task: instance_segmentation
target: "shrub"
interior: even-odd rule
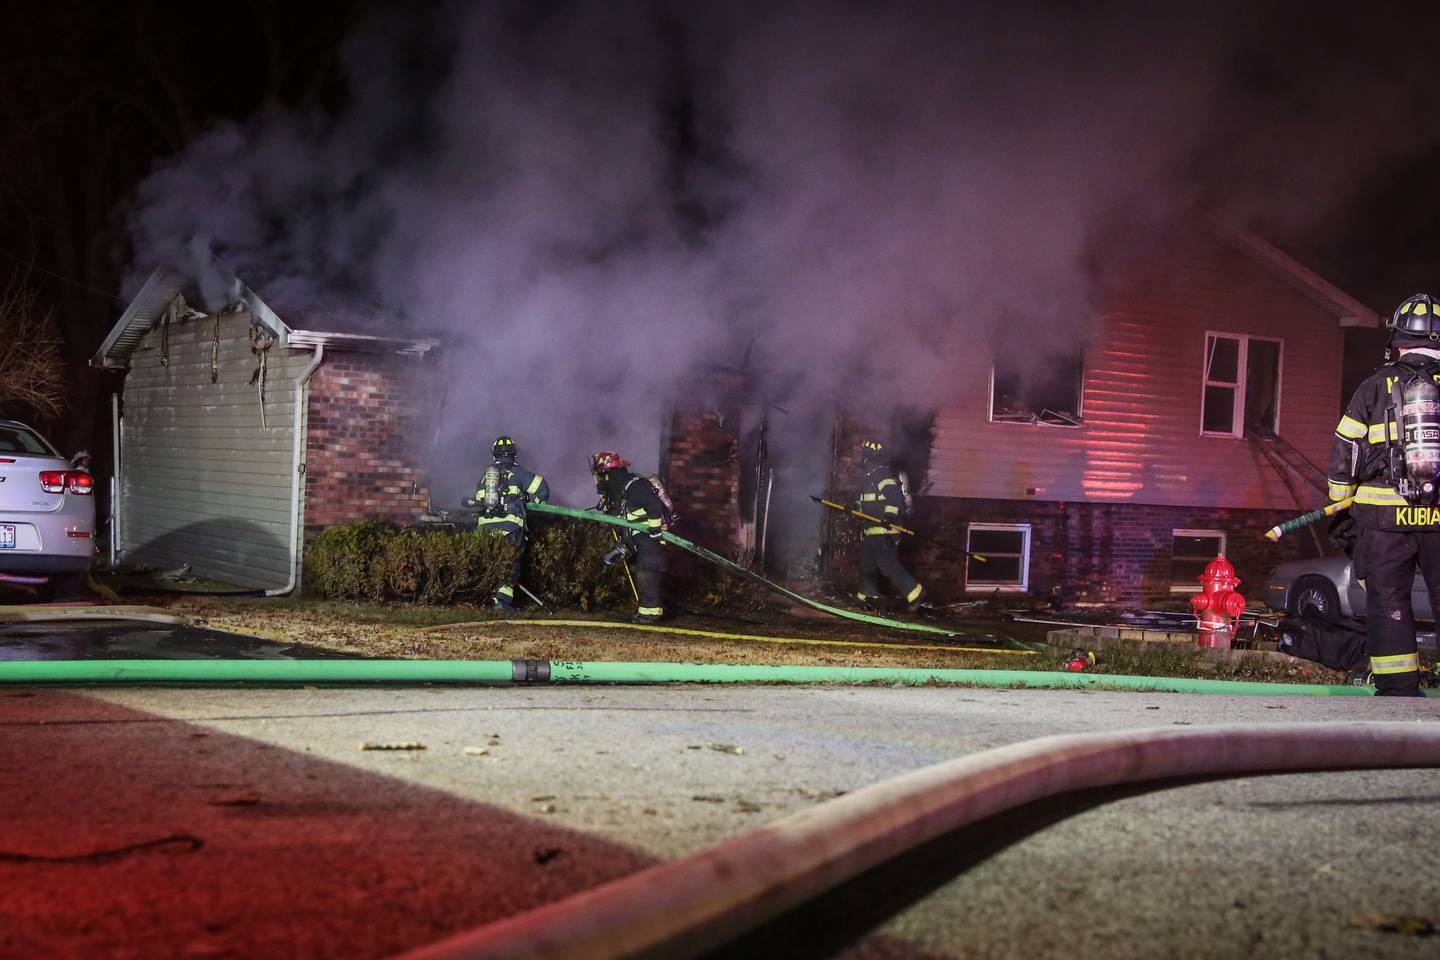
[[[632,599],[622,566],[606,567],[601,560],[614,544],[610,526],[578,521],[548,520],[537,524],[533,516],[530,521],[531,540],[526,561],[525,581],[547,604],[590,611],[615,606]]]
[[[305,586],[308,593],[331,599],[441,604],[488,599],[508,575],[514,552],[508,539],[479,531],[451,532],[401,528],[387,521],[368,520],[327,528],[305,550]],[[613,606],[631,598],[621,568],[606,568],[600,560],[613,544],[609,529],[584,523],[559,521],[538,523],[532,518],[524,583],[549,605],[592,610]]]
[[[304,576],[306,589],[322,597],[357,600],[379,600],[383,594],[382,584],[376,578],[375,563],[386,541],[400,529],[393,522],[382,520],[365,520],[327,528],[305,548]]]

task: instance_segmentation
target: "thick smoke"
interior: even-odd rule
[[[1285,102],[1285,76],[1254,79],[1244,69],[1268,52],[1243,30],[1249,21],[1213,3],[1191,13],[1103,3],[1081,13],[1058,4],[654,3],[456,4],[431,17],[377,15],[347,42],[350,87],[344,108],[305,116],[276,107],[247,123],[220,126],[152,175],[140,190],[133,220],[137,274],[164,260],[189,270],[219,299],[214,256],[287,316],[362,304],[403,330],[444,332],[456,342],[436,500],[458,499],[499,431],[519,437],[528,462],[558,479],[562,495],[582,496],[584,453],[611,446],[654,468],[661,420],[675,396],[693,396],[697,369],[741,363],[758,372],[755,400],[782,403],[806,435],[837,402],[874,412],[905,404],[932,406],[947,396],[947,356],[988,348],[998,328],[1022,329],[1036,357],[1085,337],[1093,290],[1085,265],[1091,239],[1116,218],[1152,224],[1201,200],[1292,227],[1313,221],[1362,160],[1372,165],[1387,156],[1367,126],[1358,144],[1331,130],[1325,156],[1275,156],[1265,116],[1285,110],[1288,145],[1315,143],[1328,92],[1351,78],[1314,76],[1310,102]],[[1272,186],[1300,159],[1308,196],[1277,204]],[[1405,104],[1390,102],[1386,122],[1407,118]]]

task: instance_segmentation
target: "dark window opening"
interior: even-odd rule
[[[1028,588],[1028,568],[1031,527],[1027,524],[1006,525],[992,524],[973,524],[969,526],[967,546],[972,555],[966,559],[966,589],[992,589],[1023,592]]]
[[[1280,389],[1281,342],[1234,335],[1207,334],[1206,343],[1201,434],[1239,437],[1249,432],[1272,434],[1277,430]]]
[[[1170,589],[1172,593],[1197,593],[1200,589],[1200,578],[1208,564],[1226,549],[1226,535],[1223,531],[1207,530],[1180,530],[1172,531],[1172,553],[1170,579]]]
[[[992,386],[990,419],[995,422],[1027,423],[1060,426],[1078,426],[1082,421],[1083,353],[1077,348],[1074,352],[1044,358],[1029,353],[996,358],[992,370]]]

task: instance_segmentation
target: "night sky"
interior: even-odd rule
[[[778,357],[811,334],[785,318],[829,309],[824,296],[873,255],[877,277],[915,264],[916,276],[846,290],[833,352],[814,362],[876,379],[888,374],[855,361],[847,333],[873,321],[908,283],[930,292],[896,307],[919,331],[947,314],[1003,302],[1005,289],[944,280],[945,262],[1002,278],[1010,286],[1048,284],[1058,298],[1083,295],[1063,268],[1109,218],[1216,211],[1246,224],[1385,316],[1409,293],[1436,288],[1439,200],[1433,5],[1325,9],[1319,4],[1096,4],[1079,14],[1069,4],[673,3],[239,3],[216,10],[157,1],[107,4],[0,3],[0,280],[25,269],[55,313],[73,371],[69,415],[51,428],[71,445],[103,446],[106,382],[83,365],[156,259],[201,250],[237,267],[259,290],[304,299],[308,282],[354,291],[468,334],[475,315],[517,317],[588,352],[590,330],[613,329],[618,340],[675,335],[674,316],[694,314],[693,330],[648,368],[614,357],[615,375],[584,386],[615,391],[627,383],[638,411],[696,356],[721,356],[770,333]],[[854,245],[826,251],[830,271],[794,276],[769,266],[838,233]],[[556,322],[602,300],[624,306],[575,327]],[[946,232],[962,238],[932,264],[915,261]],[[967,176],[929,188],[952,173],[944,158],[963,157]],[[482,260],[482,290],[455,277]],[[1006,229],[1052,218],[1054,233]],[[963,242],[967,230],[986,233],[989,249]],[[531,286],[491,294],[520,276]]]

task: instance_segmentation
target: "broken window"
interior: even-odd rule
[[[1222,530],[1177,529],[1172,531],[1172,552],[1170,582],[1170,592],[1192,594],[1200,591],[1200,579],[1207,565],[1226,550],[1227,536]]]
[[[1082,421],[1083,351],[1078,347],[1069,353],[1041,357],[1032,352],[1015,351],[996,358],[992,367],[990,418],[992,422],[1026,423],[1059,426],[1078,426]]]
[[[1204,367],[1201,435],[1239,437],[1250,431],[1271,435],[1277,431],[1280,382],[1281,341],[1238,335],[1207,333]]]
[[[1028,588],[1028,573],[1031,533],[1030,524],[1005,524],[973,523],[968,526],[967,549],[973,554],[966,558],[966,590],[997,590],[1005,592],[1025,592]]]

